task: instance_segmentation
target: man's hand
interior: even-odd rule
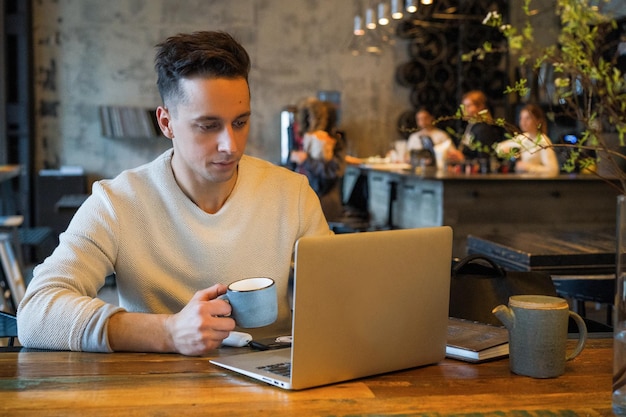
[[[298,165],[300,165],[304,163],[308,157],[308,153],[304,151],[294,150],[295,151],[291,151],[290,158],[290,162],[292,162]]]
[[[220,346],[223,341],[235,327],[235,321],[228,316],[231,312],[231,308],[228,302],[216,298],[226,292],[226,286],[219,284],[197,292],[181,311],[173,315],[123,312],[117,313],[110,317],[107,326],[108,340],[112,350],[117,351],[152,352],[175,352],[187,355],[202,355]]]
[[[187,355],[201,355],[219,347],[223,341],[235,327],[235,321],[227,316],[231,314],[231,308],[228,302],[216,298],[226,292],[226,286],[218,284],[209,288],[196,292],[190,301],[180,312],[169,317],[165,321],[165,326],[176,352]]]
[[[451,163],[458,163],[463,162],[465,158],[463,152],[456,149],[448,149],[446,153],[446,160]]]

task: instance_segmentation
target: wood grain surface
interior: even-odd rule
[[[329,386],[294,392],[284,391],[216,367],[209,363],[209,357],[189,357],[173,354],[46,352],[28,351],[0,353],[0,416],[38,415],[83,416],[203,415],[221,414],[231,416],[269,415],[290,416],[423,415],[522,416],[611,416],[612,339],[590,339],[582,355],[567,363],[566,373],[559,378],[541,380],[515,375],[508,370],[508,358],[480,364],[473,364],[447,359],[440,364],[381,375]],[[246,349],[230,349],[217,351],[215,356],[237,353]]]

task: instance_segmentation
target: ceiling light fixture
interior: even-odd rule
[[[401,4],[401,0],[392,0],[391,3],[391,15],[392,19],[397,20],[402,19],[403,17],[402,8],[400,4]]]
[[[366,53],[378,55],[382,53],[384,46],[390,46],[395,44],[396,25],[400,24],[400,20],[410,16],[404,11],[405,7],[409,11],[417,9],[420,0],[379,0],[375,2],[373,1],[365,10],[365,14],[355,14],[354,21],[353,33],[349,43],[349,49],[353,55],[360,55]]]
[[[417,10],[417,0],[406,0],[405,4],[405,8],[408,13],[415,13]]]
[[[390,21],[389,18],[389,6],[386,2],[382,2],[378,4],[378,24],[382,26],[388,25]]]
[[[377,24],[376,26],[375,12],[373,8],[368,8],[367,10],[366,8],[365,18],[365,22],[366,28],[371,30],[376,28]]]
[[[357,15],[356,15],[354,19],[354,25],[353,34],[357,36],[361,36],[365,34],[365,32],[363,28],[362,20],[361,16]]]

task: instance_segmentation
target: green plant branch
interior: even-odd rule
[[[619,165],[626,157],[621,153],[610,147],[605,134],[612,132],[617,134],[620,146],[625,146],[626,130],[626,76],[619,71],[614,57],[607,57],[606,36],[618,27],[614,19],[601,13],[598,1],[580,0],[556,0],[556,13],[559,17],[561,28],[556,44],[537,50],[531,17],[535,14],[535,6],[540,5],[541,1],[523,0],[521,7],[525,17],[524,21],[518,28],[506,23],[498,12],[489,12],[483,21],[484,24],[499,29],[507,41],[507,47],[494,47],[490,42],[462,56],[463,60],[483,60],[487,54],[496,52],[500,53],[509,51],[521,67],[531,68],[539,83],[553,86],[553,91],[546,91],[548,100],[552,105],[553,116],[562,115],[572,118],[582,125],[581,139],[578,144],[553,144],[549,146],[573,148],[566,167],[573,171],[577,166],[584,169],[600,162],[599,158],[605,158],[614,178],[603,178],[622,193],[626,193],[626,175]],[[527,97],[533,90],[526,77],[522,77],[506,88],[503,94],[514,94],[522,98]],[[510,124],[501,121],[479,120],[484,122],[500,124],[509,132],[519,134],[518,129]],[[543,69],[553,70],[554,79],[544,79],[541,75]],[[594,151],[596,158],[593,162],[586,151]],[[595,175],[600,176],[598,172],[591,170]],[[599,0],[601,4],[608,0]],[[459,111],[455,117],[459,119]]]

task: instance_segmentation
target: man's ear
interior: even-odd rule
[[[173,139],[174,137],[174,133],[172,128],[171,117],[168,109],[162,106],[158,106],[156,110],[156,116],[158,124],[164,136],[168,138]]]

